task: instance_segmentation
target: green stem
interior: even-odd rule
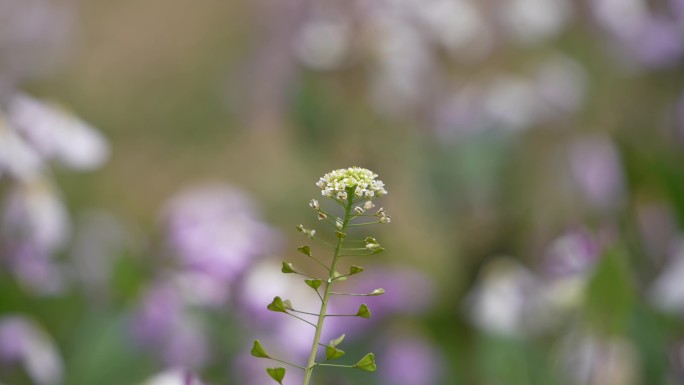
[[[316,365],[316,357],[319,345],[328,304],[332,289],[333,281],[334,281],[333,277],[338,258],[345,238],[338,238],[337,244],[329,271],[329,275],[326,286],[319,314],[310,356],[305,369],[305,375],[303,385],[309,385],[310,380],[313,370]],[[344,233],[348,225],[351,218],[351,212],[353,204],[353,194],[350,193],[345,207],[345,215],[342,227],[340,231]]]

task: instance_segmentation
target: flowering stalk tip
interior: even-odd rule
[[[339,257],[367,256],[377,254],[384,250],[376,239],[370,236],[355,238],[353,233],[349,232],[349,228],[390,222],[390,218],[382,207],[374,214],[366,212],[375,207],[373,200],[387,194],[384,183],[377,179],[378,175],[367,169],[358,167],[352,167],[345,169],[338,169],[324,175],[316,184],[321,190],[321,195],[332,199],[343,208],[343,213],[338,216],[322,208],[322,204],[314,198],[309,203],[310,208],[314,210],[319,220],[329,226],[337,241],[329,243],[316,236],[316,229],[306,229],[302,224],[296,227],[299,232],[333,250],[332,260],[328,265],[317,258],[309,245],[301,246],[297,250],[323,267],[327,276],[318,278],[303,272],[295,270],[291,263],[283,262],[281,272],[288,274],[298,274],[306,277],[304,283],[315,291],[322,303],[318,314],[310,313],[295,309],[290,301],[277,296],[266,308],[271,311],[288,315],[310,324],[316,328],[307,365],[300,366],[269,355],[257,340],[253,346],[252,353],[255,357],[266,358],[304,370],[304,385],[309,385],[314,368],[321,366],[355,368],[367,371],[375,371],[376,367],[373,353],[369,353],[354,365],[341,365],[316,362],[317,353],[321,346],[325,347],[326,360],[338,359],[344,356],[345,352],[337,347],[342,342],[344,335],[332,341],[327,345],[320,343],[323,326],[325,318],[331,316],[370,318],[371,312],[367,305],[361,304],[355,314],[326,314],[331,295],[363,296],[376,296],[384,294],[384,289],[375,289],[372,293],[360,294],[332,292],[333,285],[365,270],[362,266],[351,265],[348,274],[340,274],[336,269]],[[281,384],[286,373],[285,368],[268,368],[266,373],[277,382]],[[301,313],[318,317],[315,325],[293,313]],[[350,243],[354,246],[343,247],[345,242]],[[367,221],[375,216],[375,220]],[[356,222],[360,218],[367,219]]]

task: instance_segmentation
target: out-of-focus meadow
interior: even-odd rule
[[[294,226],[321,227],[307,201],[321,196],[314,182],[331,169],[357,165],[377,172],[390,193],[377,202],[392,214],[392,223],[371,230],[387,250],[357,262],[367,270],[349,283],[352,291],[385,287],[387,295],[368,299],[373,318],[330,325],[330,332],[346,332],[345,350],[350,358],[371,349],[379,359],[377,374],[323,368],[314,374],[314,383],[336,385],[623,385],[684,383],[684,97],[684,2],[680,0],[253,0],[127,0],[0,0],[0,383],[9,385],[180,384],[180,369],[191,369],[209,384],[261,385],[271,381],[263,370],[268,364],[249,355],[252,339],[258,337],[281,354],[303,362],[310,348],[312,330],[265,310],[274,295],[296,298],[314,308],[316,297],[301,281],[279,273],[283,259],[313,272],[317,268],[295,250],[307,241]],[[291,385],[301,382],[293,370],[283,383]],[[337,308],[355,307],[340,301]]]

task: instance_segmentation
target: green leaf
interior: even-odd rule
[[[375,362],[374,355],[373,353],[368,353],[352,367],[369,372],[373,372],[377,370],[377,366]]]
[[[376,248],[372,251],[370,255],[373,255],[381,253],[385,250],[383,247],[380,247]]]
[[[342,343],[345,337],[345,334],[343,334],[337,338],[330,341],[329,345],[335,347]]]
[[[284,378],[286,371],[287,370],[283,367],[278,367],[274,368],[266,368],[266,371],[271,378],[277,382],[282,385],[282,382]]]
[[[297,250],[302,253],[310,257],[312,257],[311,250],[310,246],[306,245],[303,246],[298,248]]]
[[[350,276],[353,275],[363,272],[366,269],[364,268],[356,265],[352,265],[350,268],[349,273]]]
[[[328,360],[332,360],[337,359],[343,356],[344,356],[345,352],[333,346],[326,346],[326,359]]]
[[[370,318],[371,316],[371,312],[369,308],[368,308],[366,304],[361,304],[356,314],[356,316],[363,318]]]
[[[383,288],[379,288],[374,290],[368,295],[373,296],[379,296],[385,294],[385,290]]]
[[[334,271],[332,276],[332,280],[336,280],[341,282],[347,280],[347,276],[345,276],[341,274],[337,271]]]
[[[270,357],[262,345],[259,340],[255,340],[253,344],[253,346],[251,350],[251,355],[258,358],[270,358]]]
[[[626,253],[619,247],[614,247],[605,251],[603,255],[587,285],[586,320],[591,323],[593,327],[609,334],[622,334],[628,326],[633,313],[634,305],[637,299],[637,294],[634,289],[635,285],[628,264]]]
[[[305,282],[307,285],[315,290],[316,290],[321,286],[322,282],[320,279],[306,279]]]
[[[378,243],[375,238],[371,237],[366,237],[364,241],[367,243]]]
[[[268,310],[275,312],[281,312],[286,313],[287,309],[285,303],[280,296],[276,296],[273,300],[267,307]]]
[[[292,263],[286,262],[282,262],[282,270],[281,268],[282,273],[296,273],[296,272]]]

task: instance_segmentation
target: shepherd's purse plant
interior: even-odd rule
[[[344,339],[344,334],[324,344],[321,340],[325,319],[329,317],[351,317],[370,318],[371,312],[367,305],[362,303],[355,314],[327,314],[327,308],[333,296],[378,296],[384,294],[384,289],[378,288],[369,293],[348,293],[332,291],[334,285],[364,271],[363,266],[351,265],[347,272],[342,273],[337,270],[339,260],[344,257],[367,256],[381,253],[384,249],[372,236],[355,237],[348,233],[352,228],[389,223],[390,217],[382,207],[376,210],[374,200],[387,194],[383,181],[376,179],[378,175],[367,169],[356,167],[338,169],[324,175],[316,184],[321,190],[322,195],[341,207],[336,210],[344,213],[340,216],[336,216],[333,211],[326,210],[317,199],[312,199],[309,205],[315,212],[319,220],[329,226],[334,235],[333,242],[321,238],[314,229],[308,229],[301,225],[297,225],[297,230],[310,239],[329,249],[332,255],[327,262],[315,256],[310,245],[299,246],[298,251],[320,265],[325,271],[327,276],[320,278],[299,270],[290,262],[282,262],[282,272],[286,274],[295,274],[304,277],[304,283],[314,291],[320,300],[320,309],[318,313],[311,313],[300,310],[289,300],[276,296],[267,307],[268,310],[291,316],[316,328],[308,361],[303,366],[269,354],[259,340],[254,341],[251,353],[254,357],[269,359],[304,371],[303,385],[309,385],[314,369],[322,366],[345,368],[353,368],[374,373],[376,369],[374,353],[368,353],[353,364],[334,364],[329,362],[343,357],[346,353],[339,348]],[[286,373],[286,367],[274,367],[265,369],[269,376],[281,385]],[[319,349],[325,349],[325,359],[317,361]],[[315,316],[316,323],[310,322],[300,315]]]

